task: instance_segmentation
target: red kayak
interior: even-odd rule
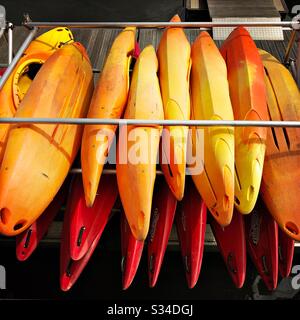
[[[124,212],[122,212],[121,219],[121,238],[122,260],[121,264],[122,274],[122,284],[123,290],[126,290],[131,284],[136,274],[141,258],[144,245],[144,241],[139,241],[135,239],[131,231],[125,216]]]
[[[243,217],[235,208],[233,215],[232,221],[227,227],[223,228],[212,218],[210,224],[219,249],[223,258],[229,273],[234,283],[237,288],[241,288],[244,284],[246,272],[246,248],[245,229]]]
[[[104,226],[107,222],[112,208],[116,200],[117,194],[118,193],[116,177],[112,175],[103,175],[101,178],[101,186],[98,191],[93,207],[89,208],[86,205],[82,180],[80,176],[76,177],[73,187],[72,195],[70,195],[72,202],[72,213],[70,225],[70,255],[73,260],[80,260],[87,252],[99,232],[100,225]],[[105,188],[101,187],[105,185]]]
[[[176,210],[177,201],[164,178],[161,178],[156,184],[153,198],[150,229],[148,239],[148,266],[149,286],[154,287],[158,278],[170,235]]]
[[[200,273],[203,255],[206,226],[207,210],[203,201],[190,178],[186,183],[185,194],[183,199],[178,206],[175,220],[176,222],[177,231],[181,249],[181,252],[185,268],[187,281],[189,288],[193,288],[197,283]]]
[[[110,186],[112,184],[116,185],[115,176],[108,176],[109,179],[101,179],[101,180],[95,202],[99,196],[106,205],[105,207],[101,207],[103,211],[96,212],[103,217],[99,219],[98,230],[96,235],[86,252],[80,260],[73,260],[70,253],[71,251],[70,241],[71,223],[74,221],[73,216],[76,212],[76,198],[78,194],[78,180],[81,181],[81,177],[76,177],[73,181],[69,197],[63,225],[61,246],[60,253],[60,285],[62,290],[65,291],[69,290],[74,284],[87,264],[94,251],[96,248],[105,227],[111,215],[111,211],[118,194],[117,189],[112,190]],[[114,196],[114,201],[112,201],[112,193]],[[110,202],[105,200],[110,199]]]
[[[257,270],[269,291],[273,290],[277,287],[278,271],[278,228],[277,224],[271,215],[270,215],[262,201],[259,201],[253,211],[249,216],[245,216],[245,224],[247,248],[253,262]]]
[[[48,231],[49,227],[60,210],[66,199],[68,188],[68,184],[65,182],[56,196],[42,215],[26,230],[20,234],[16,236],[16,256],[19,261],[25,261],[30,257],[37,247],[39,243]]]
[[[280,274],[283,278],[288,277],[291,271],[294,253],[294,243],[295,241],[291,238],[283,231],[279,228],[278,229],[278,239],[279,259],[279,270]]]

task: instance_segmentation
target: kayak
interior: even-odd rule
[[[95,201],[92,207],[87,207],[85,201],[83,186],[81,177],[79,174],[75,180],[73,185],[72,192],[69,196],[70,198],[72,208],[72,212],[70,224],[70,255],[73,260],[80,260],[87,252],[99,232],[99,226],[104,225],[108,222],[112,208],[116,200],[118,193],[116,177],[112,175],[104,175],[99,186]]]
[[[185,269],[187,282],[189,288],[193,288],[197,283],[200,273],[203,255],[206,226],[206,219],[207,215],[206,211],[206,207],[192,181],[188,180],[186,186],[185,195],[181,203],[178,204],[176,216],[175,218],[179,242],[180,242],[181,253]]]
[[[136,28],[125,28],[117,37],[114,41],[109,53],[97,84],[95,88],[87,118],[113,118],[118,119],[122,116],[127,100],[129,88],[129,69],[135,47]],[[84,131],[82,141],[81,155],[82,173],[86,203],[88,207],[92,206],[94,202],[103,168],[110,148],[113,141],[117,126],[107,125],[86,125]]]
[[[251,215],[245,217],[245,225],[247,245],[248,252],[256,268],[267,288],[271,291],[277,287],[278,271],[278,227],[276,223],[265,207],[262,203],[258,203]]]
[[[291,271],[294,254],[294,249],[295,241],[291,238],[283,231],[279,228],[278,229],[278,245],[279,253],[278,251],[279,263],[279,270],[281,277],[285,278],[288,277]]]
[[[159,63],[159,77],[164,109],[165,120],[190,120],[189,78],[191,65],[190,52],[190,45],[182,28],[167,28],[162,35],[157,52]],[[161,154],[160,160],[163,173],[170,188],[178,200],[182,200],[184,193],[186,166],[186,155],[187,147],[188,127],[182,126],[173,127],[172,125],[164,128],[162,137]],[[171,22],[181,22],[180,17],[177,15],[171,19]]]
[[[71,235],[72,225],[75,221],[76,215],[78,218],[78,206],[75,199],[79,194],[79,190],[83,195],[81,177],[77,176],[72,182],[65,214],[64,219],[60,252],[60,286],[63,291],[68,291],[75,283],[89,261],[98,244],[98,243],[111,215],[111,211],[117,196],[117,189],[111,187],[116,184],[114,176],[105,176],[105,179],[101,180],[101,184],[99,185],[98,194],[95,202],[102,201],[103,204],[108,198],[108,202],[106,206],[99,206],[99,210],[96,215],[102,218],[102,219],[97,218],[97,232],[93,233],[94,238],[89,237],[85,237],[84,255],[81,254],[77,260],[73,260],[71,256],[71,245],[70,240],[72,239]],[[81,183],[81,190],[79,189],[79,182]],[[90,231],[88,236],[92,234],[93,230]]]
[[[65,124],[18,124],[11,127],[0,171],[0,185],[5,187],[0,188],[0,233],[11,236],[19,234],[28,228],[42,213],[50,203],[58,191],[66,177],[80,145],[81,133],[81,126]],[[93,77],[91,65],[85,49],[78,43],[73,43],[62,47],[51,55],[43,65],[33,81],[26,95],[22,101],[16,113],[16,117],[49,117],[70,118],[85,117],[93,88]]]
[[[119,140],[117,150],[117,158],[116,173],[120,197],[128,223],[135,238],[141,241],[146,239],[148,233],[150,220],[153,191],[156,175],[156,161],[158,152],[161,130],[159,126],[146,127],[142,126],[122,126],[119,133]],[[132,77],[127,106],[124,117],[126,119],[154,119],[161,120],[164,118],[162,102],[157,74],[158,63],[155,51],[152,46],[147,46],[141,53],[135,64]]]
[[[26,230],[20,234],[16,236],[16,256],[19,261],[24,261],[28,259],[36,249],[40,242],[46,234],[48,230],[54,219],[61,209],[62,205],[65,203],[67,191],[68,184],[65,182],[53,200],[42,215]]]
[[[71,32],[68,28],[62,28],[58,27],[44,33],[32,41],[22,56],[0,91],[0,118],[13,117],[19,105],[30,86],[33,79],[41,67],[41,66],[54,52],[65,44],[73,42],[73,36]],[[2,160],[5,148],[9,124],[0,124],[0,164]]]
[[[245,280],[246,272],[247,261],[246,254],[246,241],[244,220],[242,215],[235,209],[233,215],[231,223],[226,227],[221,227],[216,221],[212,219],[210,223],[212,230],[220,252],[222,256],[226,266],[229,274],[234,284],[238,288],[242,288]]]
[[[177,201],[167,184],[164,178],[157,181],[153,198],[150,229],[148,237],[148,269],[149,287],[154,287],[157,281],[161,268],[168,242],[172,227],[177,205]]]
[[[217,221],[223,226],[228,225],[232,218],[234,203],[234,132],[233,128],[227,127],[214,127],[203,129],[192,127],[192,133],[193,154],[198,158],[203,157],[203,166],[199,163],[199,173],[191,175],[195,185],[207,207]],[[227,71],[225,62],[213,40],[207,32],[202,32],[196,39],[192,46],[191,55],[193,61],[191,71],[191,107],[192,118],[196,120],[234,120],[227,78]],[[202,139],[197,139],[198,135],[204,134],[204,150],[201,152]]]
[[[261,195],[269,211],[280,227],[291,237],[296,240],[300,240],[300,178],[300,128],[270,128],[268,131],[267,148],[261,190]],[[266,72],[265,78],[267,90],[268,106],[269,116],[271,120],[296,121],[300,121],[300,94],[297,85],[289,71],[275,58],[265,51],[261,51],[261,55]]]
[[[125,216],[124,211],[121,216],[121,244],[122,258],[121,262],[122,278],[122,284],[123,290],[128,289],[132,283],[136,274],[140,261],[142,254],[144,245],[144,241],[136,240],[131,231]]]
[[[60,258],[60,287],[62,291],[67,291],[71,289],[76,282],[89,261],[97,246],[101,236],[99,232],[96,238],[95,238],[86,254],[79,260],[75,261],[70,258],[69,251],[68,243],[69,239],[62,239]],[[66,232],[65,229],[63,229],[63,232]]]
[[[250,120],[254,121],[267,120],[267,111],[266,92],[264,80],[264,71],[262,62],[257,48],[248,31],[242,27],[237,27],[229,36],[223,44],[220,50],[227,64],[230,94],[233,110],[235,120]],[[265,143],[267,135],[267,129],[262,127],[239,127],[235,129],[235,206],[241,213],[246,214],[250,213],[254,208],[260,188],[262,175],[265,152]]]

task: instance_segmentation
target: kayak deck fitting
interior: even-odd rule
[[[109,49],[118,32],[118,30],[106,28],[104,29],[72,29],[75,38],[83,44],[87,49],[88,54],[95,69],[94,71],[94,75],[97,79],[99,72],[102,68]],[[289,39],[291,35],[291,31],[284,31],[284,41],[277,42],[260,40],[256,42],[257,47],[264,49],[283,61],[284,55]],[[157,48],[161,35],[162,31],[155,29],[138,29],[137,32],[141,48],[144,48],[146,44],[152,43]],[[49,231],[47,236],[43,241],[47,241],[50,239],[57,241],[59,241],[62,222],[57,219]],[[28,33],[23,27],[17,27],[14,32],[17,34],[15,43],[17,42],[21,43],[26,37]],[[211,247],[216,248],[216,245],[209,227],[208,227],[206,231],[205,245]],[[191,44],[193,43],[199,31],[195,29],[186,29],[185,32]],[[176,233],[173,228],[170,237],[169,244],[178,244]],[[291,51],[291,58],[296,59],[296,49],[294,45]],[[0,61],[3,61],[3,57],[5,54],[2,49],[0,52]],[[80,172],[79,168],[77,167],[72,169],[73,173]],[[0,241],[11,241],[11,240],[0,237]],[[220,46],[221,42],[217,41],[217,45]],[[108,172],[105,170],[104,174]]]

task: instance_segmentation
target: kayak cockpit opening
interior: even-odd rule
[[[16,97],[17,97],[19,103],[21,102],[28,90],[33,80],[37,74],[43,64],[43,63],[39,61],[35,61],[25,65],[16,75],[16,77],[14,83],[15,84],[14,88],[16,91],[14,92]]]

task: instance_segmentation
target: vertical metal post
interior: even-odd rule
[[[294,44],[296,37],[297,30],[293,30],[291,35],[289,41],[285,54],[284,59],[284,63],[286,66],[289,62],[290,54]]]
[[[8,63],[9,65],[12,61],[13,57],[13,24],[9,22],[8,25]]]
[[[10,64],[3,75],[0,80],[0,90],[1,90],[16,65],[24,52],[34,38],[37,32],[38,28],[36,27],[34,27],[30,32],[29,34],[19,49],[15,56],[12,60]]]

